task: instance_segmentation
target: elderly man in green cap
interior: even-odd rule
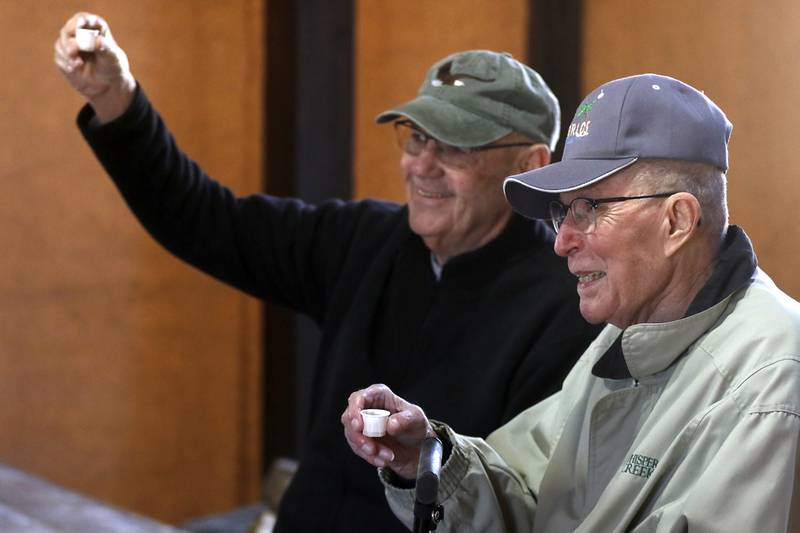
[[[375,470],[352,455],[343,439],[339,418],[342,400],[351,390],[380,381],[429,408],[430,415],[449,420],[464,433],[482,436],[557,389],[571,365],[598,331],[582,320],[565,262],[553,253],[554,232],[547,224],[513,214],[501,191],[504,176],[548,165],[559,127],[558,102],[539,75],[509,55],[481,50],[452,54],[431,67],[416,99],[378,116],[378,122],[392,122],[401,151],[400,162],[408,196],[405,206],[375,200],[331,201],[318,205],[264,195],[238,197],[205,174],[178,146],[131,72],[125,54],[114,41],[106,22],[95,15],[79,14],[68,21],[55,45],[55,61],[68,82],[89,100],[78,116],[80,130],[140,221],[167,249],[192,265],[253,296],[306,313],[322,326],[322,339],[315,376],[312,417],[298,471],[281,502],[275,531],[405,531],[384,502]],[[77,26],[97,27],[102,32],[95,53],[79,53],[74,37]]]

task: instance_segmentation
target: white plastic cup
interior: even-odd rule
[[[369,437],[383,437],[386,433],[386,426],[390,412],[382,409],[364,409],[360,411],[364,424],[363,435]]]
[[[95,51],[97,38],[101,32],[97,29],[85,28],[77,28],[75,36],[79,50],[86,52],[91,52]]]

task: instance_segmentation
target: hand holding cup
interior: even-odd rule
[[[351,394],[348,400],[348,406],[341,416],[345,437],[353,452],[374,466],[390,468],[399,475],[408,479],[415,479],[419,461],[420,446],[425,438],[433,433],[430,423],[420,407],[406,401],[392,392],[386,385],[377,384]],[[372,416],[377,414],[377,420]]]
[[[101,122],[105,123],[121,115],[128,107],[133,98],[136,87],[136,82],[131,73],[127,55],[117,44],[106,21],[96,14],[81,12],[72,16],[61,29],[54,45],[54,62],[70,85],[88,100]]]

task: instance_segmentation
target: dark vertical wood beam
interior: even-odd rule
[[[266,130],[265,135],[266,172],[265,191],[270,195],[298,197],[312,204],[331,198],[350,199],[352,194],[353,80],[353,47],[354,9],[352,0],[268,0],[267,6]],[[298,456],[300,452],[308,420],[312,381],[319,339],[317,326],[309,319],[272,306],[265,306],[265,435],[265,466],[280,455]]]
[[[266,37],[265,122],[264,143],[265,165],[264,190],[267,194],[278,196],[291,196],[294,192],[295,108],[295,70],[296,66],[294,9],[292,0],[268,0],[266,4]],[[292,400],[294,376],[294,330],[292,314],[284,309],[267,304],[264,308],[264,399],[264,436],[264,468],[268,468],[274,458],[291,454],[293,450],[292,433],[294,409]]]
[[[582,28],[583,0],[530,0],[529,39],[529,47],[528,54],[530,65],[541,74],[558,98],[561,105],[561,137],[553,161],[560,160],[567,128],[583,96],[581,73],[582,53]]]
[[[352,197],[353,92],[354,88],[353,71],[354,11],[353,0],[295,0],[295,46],[297,63],[295,82],[295,170],[294,195],[308,202],[317,203],[333,198],[348,199]],[[316,356],[320,340],[318,326],[306,316],[298,315],[294,320],[296,361],[294,383],[295,424],[294,428],[295,452],[302,453],[303,436],[307,434]]]
[[[352,0],[295,0],[296,38],[295,47],[297,54],[296,85],[295,129],[296,149],[295,166],[296,170],[295,193],[304,200],[315,203],[331,198],[349,199],[352,194],[352,157],[351,146],[353,134],[353,69],[354,9]]]

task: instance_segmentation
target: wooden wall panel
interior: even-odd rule
[[[0,132],[0,319],[0,461],[125,508],[171,522],[232,507],[257,498],[260,475],[260,366],[261,362],[260,305],[180,263],[152,241],[133,218],[78,133],[73,120],[83,100],[71,90],[52,64],[52,45],[61,26],[76,10],[91,10],[106,16],[118,41],[128,53],[133,70],[186,149],[210,172],[241,193],[259,190],[262,184],[263,0],[142,0],[135,2],[88,0],[0,0],[0,19],[7,24],[0,38],[0,57],[5,73],[0,89],[3,128]]]
[[[800,3],[790,0],[756,3],[745,0],[674,1],[605,0],[603,2],[585,1],[584,34],[584,93],[607,80],[642,72],[654,72],[679,78],[704,91],[722,107],[734,125],[730,147],[729,202],[732,222],[742,225],[753,240],[761,265],[783,289],[796,298],[800,296],[800,220],[794,215],[800,199],[800,165],[792,125],[800,121],[800,108],[795,103],[800,92],[800,71],[797,67],[796,50],[800,49],[800,36],[795,27],[800,15]]]
[[[528,0],[443,0],[435,2],[416,0],[389,2],[382,0],[356,0],[355,72],[354,165],[355,182],[353,190],[356,197],[377,197],[403,201],[405,197],[403,180],[399,168],[400,151],[395,142],[391,126],[375,124],[374,119],[377,114],[414,97],[430,65],[449,54],[462,50],[483,48],[509,52],[525,62],[527,46]]]

